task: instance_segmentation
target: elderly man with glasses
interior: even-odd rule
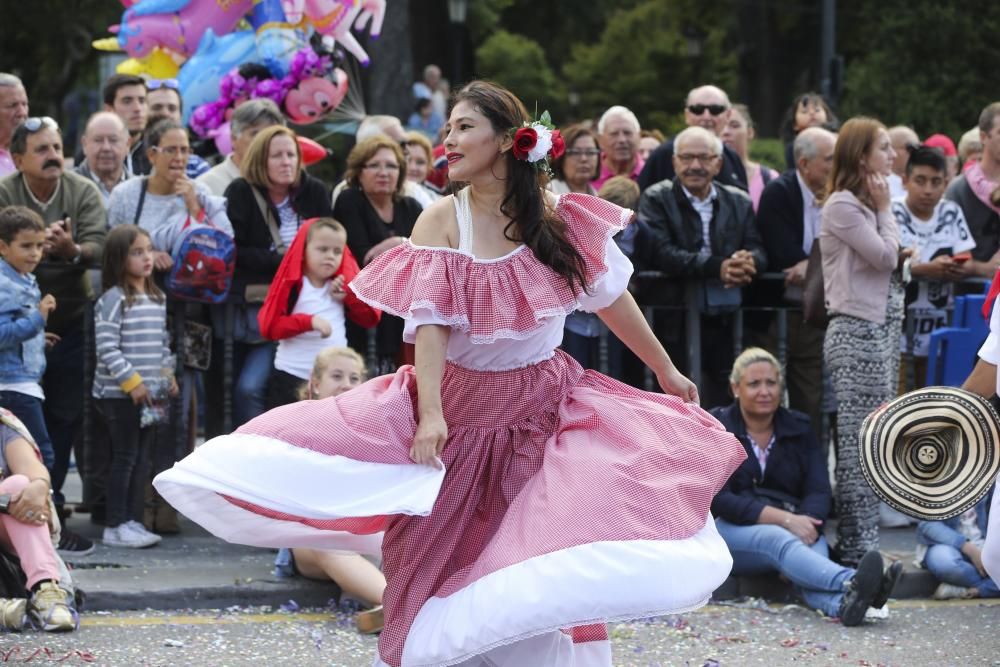
[[[728,122],[731,112],[731,104],[726,92],[713,85],[706,85],[695,88],[689,92],[686,100],[684,112],[685,121],[688,127],[702,127],[720,138]],[[661,144],[650,156],[637,180],[640,188],[644,190],[665,179],[672,179],[676,176],[673,162],[674,140]],[[749,188],[746,170],[739,155],[732,149],[724,145],[721,161],[716,172],[715,180],[724,185],[735,186],[746,192]]]
[[[57,123],[49,117],[29,117],[15,128],[9,148],[18,171],[0,180],[0,207],[15,205],[26,206],[39,214],[47,225],[43,259],[35,271],[41,293],[55,296],[58,305],[48,318],[46,332],[48,345],[47,366],[43,380],[45,420],[55,454],[55,463],[50,471],[55,502],[60,509],[64,501],[61,492],[75,439],[82,430],[84,379],[84,305],[94,297],[86,269],[99,266],[106,233],[106,212],[99,190],[91,180],[64,169],[62,137]],[[78,555],[93,550],[93,543],[64,529],[60,550]]]
[[[646,190],[641,197],[638,214],[640,223],[635,258],[644,269],[663,272],[669,280],[657,297],[669,299],[667,305],[677,305],[682,302],[678,279],[695,281],[698,289],[697,297],[701,316],[702,375],[701,398],[706,408],[730,403],[728,376],[733,360],[732,315],[741,305],[741,289],[766,269],[766,256],[756,225],[749,195],[737,188],[713,181],[722,163],[723,144],[717,135],[702,127],[689,127],[676,136],[672,161],[677,175],[675,181],[663,180]],[[686,344],[682,329],[672,313],[672,321],[656,327],[673,359],[686,360]]]

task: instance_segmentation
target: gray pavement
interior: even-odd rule
[[[86,594],[85,610],[198,609],[224,608],[234,605],[270,605],[276,608],[290,600],[302,607],[325,606],[334,593],[332,585],[295,578],[279,578],[272,575],[274,551],[226,543],[212,536],[192,522],[182,519],[181,535],[167,536],[155,547],[139,550],[107,547],[100,543],[102,527],[91,524],[88,515],[74,515],[66,522],[69,527],[98,543],[95,552],[89,556],[65,558],[73,569],[78,585]],[[929,597],[937,583],[929,573],[913,566],[914,530],[910,528],[882,530],[881,549],[887,557],[903,561],[905,569],[894,595],[897,599]],[[775,576],[731,578],[715,593],[716,600],[729,600],[749,596],[787,602],[796,600],[791,588]],[[72,473],[65,488],[68,504],[80,500],[79,477]]]
[[[849,629],[798,606],[773,606],[763,609],[714,605],[680,616],[610,625],[615,667],[736,667],[755,666],[980,667],[1000,664],[1000,603],[911,601],[893,602],[890,618]],[[116,667],[192,665],[218,667],[284,666],[370,667],[377,639],[355,633],[348,612],[322,610],[293,614],[258,608],[244,608],[225,611],[84,613],[80,632],[63,635],[26,634],[0,636],[0,661],[71,665],[93,664]]]

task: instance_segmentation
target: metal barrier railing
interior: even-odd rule
[[[684,317],[686,367],[690,378],[701,389],[703,385],[702,368],[702,315],[699,305],[701,281],[691,280],[684,282],[682,303],[670,305],[640,305],[651,328],[656,332],[656,314],[663,311],[676,313]],[[782,303],[774,305],[742,305],[732,313],[733,350],[736,355],[746,346],[745,315],[756,312],[773,314],[775,324],[774,353],[784,367],[787,363],[789,319],[801,312],[801,306],[791,303]],[[234,330],[237,304],[226,302],[224,310],[222,341],[222,429],[226,432],[233,430],[233,395],[235,367],[235,351]],[[84,340],[88,351],[84,361],[87,381],[84,389],[84,442],[88,444],[91,432],[90,383],[94,370],[93,302],[88,301],[85,310]],[[177,360],[177,377],[181,379],[193,372],[183,366],[185,339],[183,335],[188,303],[178,301],[168,301],[173,331],[174,350]],[[598,371],[610,375],[609,331],[602,325],[598,343]],[[367,360],[369,368],[374,368],[377,356],[375,330],[369,330]],[[915,336],[915,325],[908,313],[903,327],[908,343],[907,348],[912,353]],[[633,279],[637,285],[648,280],[664,280],[666,276],[657,272],[637,272]],[[784,282],[784,274],[767,272],[756,279],[762,283]],[[642,384],[647,390],[657,389],[654,374],[647,367]],[[972,290],[981,290],[987,281],[980,279],[969,279],[961,283]],[[186,444],[188,437],[186,429],[177,428],[177,444],[180,452]],[[906,366],[907,388],[912,388],[915,381],[913,364]]]

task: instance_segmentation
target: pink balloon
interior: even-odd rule
[[[230,127],[230,123],[227,121],[212,132],[215,144],[218,150],[221,155],[228,156],[233,151]]]

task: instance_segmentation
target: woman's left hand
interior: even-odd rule
[[[42,525],[48,521],[48,485],[32,482],[20,492],[13,495],[9,507],[9,514],[22,523],[34,525]]]
[[[689,379],[678,371],[674,366],[669,369],[664,371],[657,372],[657,379],[661,388],[665,393],[677,396],[688,402],[698,404],[700,400],[696,385]]]

